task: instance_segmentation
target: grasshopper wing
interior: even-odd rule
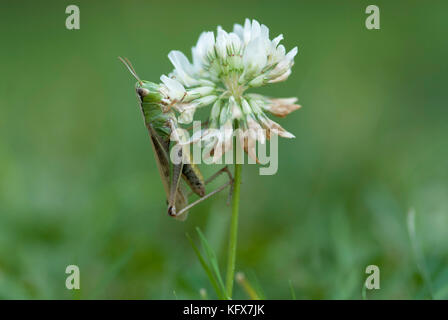
[[[174,195],[170,194],[171,185],[170,178],[170,172],[169,149],[169,140],[165,141],[157,134],[150,124],[147,125],[150,134],[151,142],[155,155],[157,165],[167,198],[168,202],[173,196],[175,199],[175,204],[176,210],[180,211],[182,209],[187,206],[188,202],[185,194],[182,189],[178,186]],[[178,217],[181,221],[182,220],[186,219],[187,215],[186,213]]]

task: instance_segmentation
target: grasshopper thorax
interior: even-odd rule
[[[149,81],[143,80],[138,76],[132,65],[129,60],[125,58],[119,57],[120,61],[124,64],[133,77],[137,80],[135,87],[137,95],[142,103],[159,103],[163,100],[163,96],[160,91],[160,85]]]

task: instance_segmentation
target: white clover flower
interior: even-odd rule
[[[208,128],[204,134],[204,144],[212,149],[213,161],[218,159],[231,147],[232,131],[238,127],[244,132],[240,138],[247,153],[253,158],[256,140],[263,144],[273,134],[288,138],[295,137],[265,115],[265,110],[277,116],[284,117],[301,106],[295,104],[297,98],[275,99],[252,93],[246,93],[247,89],[287,80],[294,62],[294,58],[298,51],[297,46],[287,53],[285,47],[280,44],[283,34],[270,40],[268,27],[261,25],[255,20],[246,19],[244,25],[235,24],[232,32],[227,32],[218,26],[216,35],[212,32],[202,32],[196,45],[192,49],[192,64],[181,51],[171,51],[168,56],[174,67],[173,71],[168,77],[162,76],[164,96],[180,114],[178,119],[179,123],[191,123],[197,108],[212,105]],[[216,130],[211,134],[212,129]]]

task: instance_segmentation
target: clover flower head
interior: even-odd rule
[[[284,35],[269,39],[269,28],[255,20],[246,19],[244,25],[235,24],[232,32],[227,32],[218,26],[216,35],[212,32],[203,32],[192,50],[192,63],[181,51],[171,51],[168,56],[175,68],[169,76],[162,76],[161,90],[166,100],[172,102],[173,106],[180,114],[178,119],[179,123],[189,123],[193,120],[195,111],[200,107],[211,106],[208,131],[215,129],[214,134],[204,134],[204,143],[214,148],[213,156],[215,161],[231,147],[232,131],[239,127],[243,133],[240,138],[247,153],[254,158],[254,146],[256,141],[263,143],[273,134],[287,138],[295,137],[277,123],[267,117],[266,112],[282,117],[299,108],[296,98],[276,99],[253,93],[247,93],[248,89],[287,80],[294,62],[294,58],[298,51],[297,46],[288,52],[280,42]]]

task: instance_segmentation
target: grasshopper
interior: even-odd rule
[[[160,94],[157,90],[158,85],[152,82],[143,80],[138,76],[129,60],[125,58],[119,57],[131,74],[137,81],[135,87],[138,100],[145,124],[149,134],[157,165],[167,198],[168,214],[180,220],[186,220],[188,210],[204,200],[216,194],[230,186],[229,199],[231,198],[233,186],[233,178],[227,166],[221,169],[204,182],[204,180],[200,171],[194,164],[185,161],[182,153],[185,152],[182,147],[178,149],[178,155],[181,160],[179,164],[173,163],[169,156],[171,148],[172,137],[178,128],[177,119],[171,108],[173,104],[182,101],[173,101],[169,104],[161,99]],[[206,195],[204,186],[223,173],[227,173],[229,180],[227,182],[215,190]],[[187,194],[180,183],[181,177],[191,189],[191,193]],[[189,205],[188,198],[193,193],[201,197]],[[174,143],[179,143],[178,139],[174,138]]]

